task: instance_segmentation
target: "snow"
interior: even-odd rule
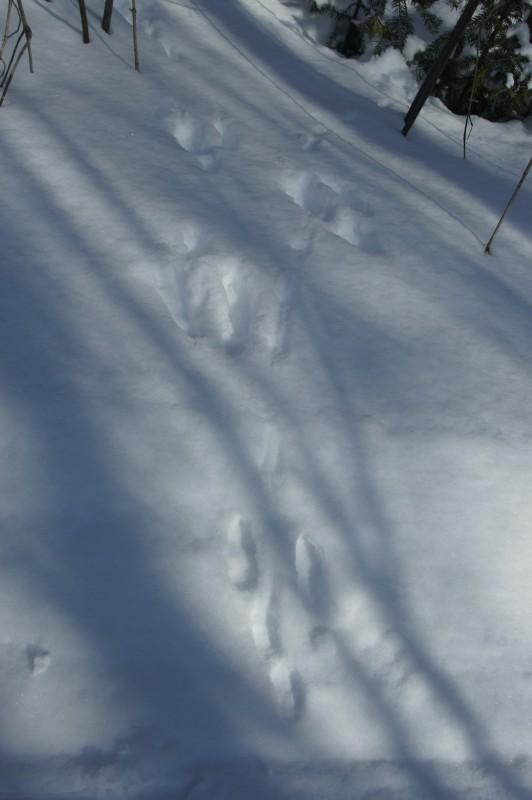
[[[80,43],[78,6],[70,0],[26,0],[37,71],[31,76],[22,61],[0,113],[2,291],[0,295],[2,474],[0,497],[0,797],[4,800],[76,797],[307,800],[529,798],[532,791],[532,657],[530,615],[532,432],[530,186],[524,186],[487,257],[482,250],[530,155],[530,128],[520,123],[497,125],[476,119],[465,163],[461,153],[462,120],[430,100],[406,141],[400,134],[403,115],[416,88],[401,56],[391,53],[363,64],[345,61],[315,41],[298,4],[276,0],[148,0],[139,4],[141,73],[134,73],[127,2],[114,13],[112,37],[99,30],[100,5],[90,6],[91,44]]]

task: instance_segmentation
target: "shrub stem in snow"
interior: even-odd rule
[[[506,215],[526,178],[532,166],[532,156],[528,163],[503,212],[487,244],[486,244],[484,252],[489,254],[491,245]]]
[[[140,71],[139,60],[138,48],[137,25],[137,21],[136,0],[132,0],[131,8],[132,20],[133,38],[134,60],[134,67],[136,71]]]

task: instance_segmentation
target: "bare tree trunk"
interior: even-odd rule
[[[136,71],[140,71],[139,58],[138,48],[137,27],[137,19],[136,0],[131,0],[132,4],[131,8],[132,18],[133,41],[134,57],[134,67]]]
[[[85,0],[79,0],[79,5],[80,13],[82,28],[82,37],[84,43],[89,43],[90,41],[88,21],[86,9]]]
[[[432,91],[449,60],[453,50],[473,15],[481,0],[468,0],[463,12],[454,29],[448,38],[433,65],[422,84],[405,118],[405,123],[401,133],[406,137],[409,131]]]
[[[113,4],[114,0],[105,0],[104,12],[102,20],[102,28],[106,33],[110,34],[112,13],[113,13]]]
[[[33,60],[31,44],[32,35],[32,31],[27,21],[23,5],[22,0],[16,0],[17,7],[20,17],[23,28],[24,33],[26,37],[26,42],[28,54],[30,73],[34,73]]]

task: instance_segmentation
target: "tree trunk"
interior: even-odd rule
[[[113,0],[105,0],[104,12],[102,20],[102,28],[106,33],[110,34],[111,22],[112,15],[113,11]]]

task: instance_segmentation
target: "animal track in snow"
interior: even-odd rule
[[[374,252],[377,248],[374,231],[367,210],[355,209],[353,201],[342,192],[338,191],[321,178],[311,173],[303,173],[283,181],[283,189],[289,197],[308,214],[320,221],[324,228],[354,246],[360,247],[368,252]]]
[[[250,625],[254,643],[257,649],[262,656],[267,659],[279,654],[281,650],[277,601],[272,586],[255,596],[250,611]]]
[[[280,275],[269,276],[258,268],[237,256],[204,254],[200,250],[197,256],[194,252],[179,265],[168,262],[162,265],[158,288],[168,309],[178,326],[193,340],[201,340],[233,352],[241,351],[249,344],[255,345],[274,357],[284,352],[286,321],[289,305],[289,292],[285,282]],[[193,239],[198,236],[197,231],[191,235]]]
[[[350,616],[347,627],[353,631],[353,644],[358,657],[370,674],[388,689],[393,691],[402,687],[408,680],[413,671],[413,667],[404,647],[403,641],[400,635],[391,628],[384,614],[366,592],[359,591],[353,595],[353,612]]]
[[[183,60],[183,56],[181,52],[181,42],[175,37],[171,36],[171,27],[166,24],[163,19],[155,19],[153,20],[147,19],[142,22],[142,26],[145,34],[159,41],[167,57],[172,60],[178,62]]]
[[[338,679],[342,675],[343,661],[339,648],[339,640],[335,630],[323,625],[317,625],[309,632],[309,641],[310,647],[305,660],[305,678],[309,685],[327,687],[334,686]]]
[[[337,646],[334,632],[325,626],[319,625],[312,629],[309,636],[312,649],[316,652],[322,653],[329,656],[336,655],[337,651]]]
[[[178,144],[182,149],[196,158],[196,162],[200,168],[206,171],[212,171],[218,166],[221,152],[225,150],[237,150],[239,142],[239,135],[236,123],[222,115],[215,115],[210,119],[204,118],[187,110],[181,110],[166,118],[165,126],[174,137]]]
[[[264,427],[264,437],[258,461],[264,487],[270,494],[276,493],[283,478],[283,462],[280,445],[280,435],[276,426],[269,424]]]
[[[204,226],[199,224],[193,220],[181,224],[180,228],[182,240],[182,244],[186,258],[199,257],[208,253],[212,240],[212,235],[208,229]]]
[[[256,544],[253,536],[250,522],[236,515],[230,524],[227,532],[228,544],[228,553],[227,557],[229,578],[235,587],[241,590],[250,590],[256,588],[258,577],[257,555]]]
[[[317,547],[308,536],[302,534],[297,537],[295,548],[295,566],[299,591],[305,604],[309,610],[319,613],[324,613],[327,607],[327,588],[326,577],[321,556]]]
[[[280,716],[285,719],[296,719],[301,713],[303,708],[304,696],[303,685],[298,673],[294,670],[289,668],[283,659],[277,659],[272,662],[270,670],[270,679],[274,689],[277,707]]]
[[[381,680],[385,681],[390,688],[403,688],[413,674],[414,670],[409,658],[406,654],[400,638],[390,630],[383,633],[379,646],[379,660],[377,671]]]
[[[41,646],[33,644],[31,644],[26,647],[26,654],[29,668],[32,675],[36,676],[43,673],[48,669],[51,659],[49,651],[45,648]]]
[[[318,149],[322,142],[329,132],[327,128],[320,125],[314,128],[310,133],[303,133],[299,134],[299,138],[303,151],[310,151]]]
[[[334,217],[338,201],[337,194],[330,186],[320,180],[317,176],[310,174],[303,174],[295,179],[291,186],[289,183],[286,188],[288,194],[294,201],[294,202],[311,215],[316,217],[325,222],[330,222]]]
[[[257,540],[250,522],[239,515],[235,515],[228,526],[227,535],[227,567],[229,579],[235,588],[247,595],[249,604],[249,626],[255,648],[266,665],[273,690],[276,708],[280,717],[287,720],[296,718],[302,713],[304,698],[303,684],[297,671],[288,665],[283,655],[280,638],[279,615],[280,611],[280,588],[273,580],[271,574],[261,566],[261,555]]]

